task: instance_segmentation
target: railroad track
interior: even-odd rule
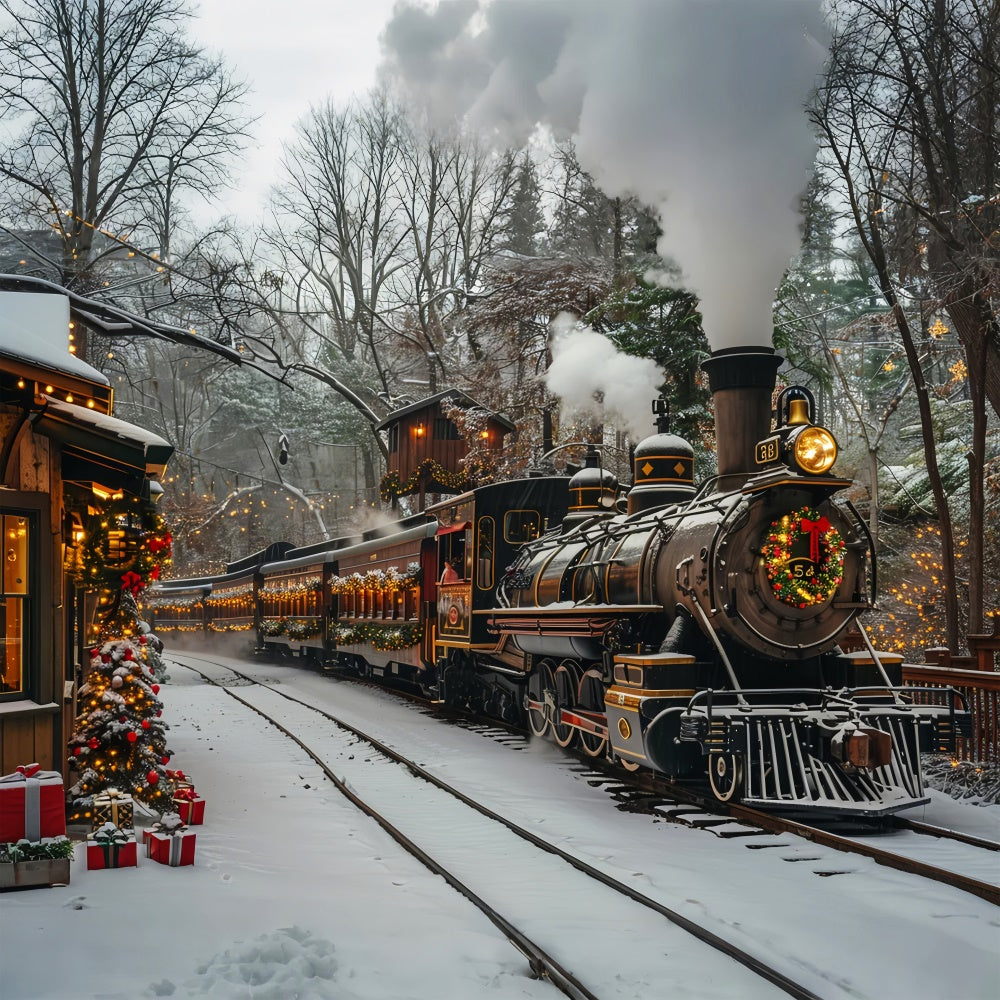
[[[586,968],[602,955],[615,954],[615,934],[628,934],[653,912],[687,936],[687,943],[674,947],[664,940],[664,949],[690,951],[694,940],[734,961],[733,975],[748,976],[747,995],[762,995],[762,980],[786,995],[807,1000],[818,1000],[818,995],[769,964],[630,885],[607,874],[480,803],[369,734],[336,716],[219,661],[184,653],[184,660],[200,661],[201,667],[171,657],[171,662],[192,671],[262,717],[300,747],[355,806],[376,821],[400,845],[475,905],[527,959],[534,974],[546,977],[568,997],[596,999],[598,995],[585,983],[586,974],[571,972],[569,966]],[[462,841],[474,842],[476,868],[489,856],[491,866],[509,864],[507,879],[523,880],[524,872],[539,868],[538,852],[544,852],[546,891],[531,898],[531,920],[507,916],[470,884],[476,880],[463,873],[463,858],[451,856],[446,848],[459,829]],[[537,912],[546,899],[561,906],[561,901],[593,897],[602,894],[592,942],[577,949],[570,960],[557,957],[519,923],[559,921],[558,906],[549,919]],[[426,827],[414,835],[401,828],[413,821],[406,811],[418,803],[421,814],[434,813],[438,827],[453,835],[432,837]],[[405,803],[394,820],[384,802]],[[429,849],[417,842],[422,836],[435,846]],[[360,761],[362,766],[344,767],[348,762]],[[353,775],[337,774],[332,765]],[[467,854],[464,868],[473,861]]]
[[[847,836],[826,828],[765,812],[735,803],[725,805],[689,786],[679,786],[652,773],[627,771],[608,762],[576,754],[582,773],[605,783],[624,809],[647,812],[659,818],[701,828],[722,836],[748,836],[764,831],[776,834],[786,833],[845,854],[868,858],[884,867],[945,884],[1000,906],[1000,886],[990,882],[863,840],[857,833]],[[975,851],[1000,852],[1000,843],[901,817],[890,817],[887,827],[956,842]],[[410,701],[448,716],[449,720],[494,739],[524,739],[520,732],[493,719],[470,720],[444,710],[411,693],[393,691]],[[378,690],[387,690],[380,684],[361,680]]]

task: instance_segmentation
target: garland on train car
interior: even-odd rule
[[[433,491],[438,486],[442,492],[460,493],[472,488],[476,484],[467,472],[463,471],[458,472],[450,471],[429,457],[423,461],[410,475],[405,481],[401,481],[398,471],[392,470],[382,477],[379,484],[379,494],[382,501],[387,503],[417,491],[421,482],[425,483],[427,488]]]
[[[775,597],[787,604],[801,609],[828,601],[842,581],[846,542],[826,517],[807,507],[803,507],[774,520],[765,534],[761,550],[766,573]],[[808,539],[809,556],[793,559],[793,548],[803,537]]]
[[[345,577],[335,576],[331,577],[330,585],[332,594],[349,594],[369,590],[391,593],[416,587],[421,580],[421,568],[418,562],[410,562],[407,567],[406,571],[402,572],[395,567],[390,567],[385,570],[372,569],[362,573],[355,572]]]

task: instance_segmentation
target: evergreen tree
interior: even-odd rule
[[[503,223],[503,231],[498,243],[498,249],[524,256],[534,257],[538,255],[545,230],[545,222],[540,203],[540,188],[536,166],[529,153],[525,151],[516,169],[509,209]]]
[[[134,596],[125,590],[115,617],[102,625],[101,644],[90,648],[90,663],[79,696],[80,709],[69,744],[71,765],[81,770],[80,778],[69,790],[71,802],[70,818],[82,819],[90,809],[94,796],[112,787],[162,813],[170,806],[174,788],[165,768],[173,754],[166,744],[167,725],[161,718],[163,705],[158,697],[159,685],[155,681],[158,639],[141,631]],[[108,637],[117,632],[118,638]]]

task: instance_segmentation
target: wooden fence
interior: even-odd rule
[[[967,636],[969,655],[957,656],[942,648],[925,650],[926,664],[903,664],[903,685],[938,687],[952,686],[962,694],[971,717],[971,736],[958,739],[957,757],[961,760],[992,764],[1000,764],[1000,671],[997,663],[1000,652],[1000,616],[993,616],[993,634]]]

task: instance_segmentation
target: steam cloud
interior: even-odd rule
[[[635,195],[659,211],[664,231],[659,251],[680,263],[689,286],[699,294],[707,333],[713,348],[770,342],[773,291],[800,242],[798,199],[808,180],[816,148],[802,107],[825,59],[827,36],[818,0],[445,0],[429,7],[398,3],[383,36],[383,76],[424,100],[445,123],[466,116],[505,143],[523,141],[540,125],[575,140],[580,161],[609,195]]]
[[[564,413],[593,415],[603,419],[621,422],[635,441],[652,434],[654,429],[649,402],[657,396],[663,373],[654,361],[621,353],[607,337],[582,324],[567,314],[561,314],[552,324],[552,362],[546,374],[548,388],[562,400]]]

